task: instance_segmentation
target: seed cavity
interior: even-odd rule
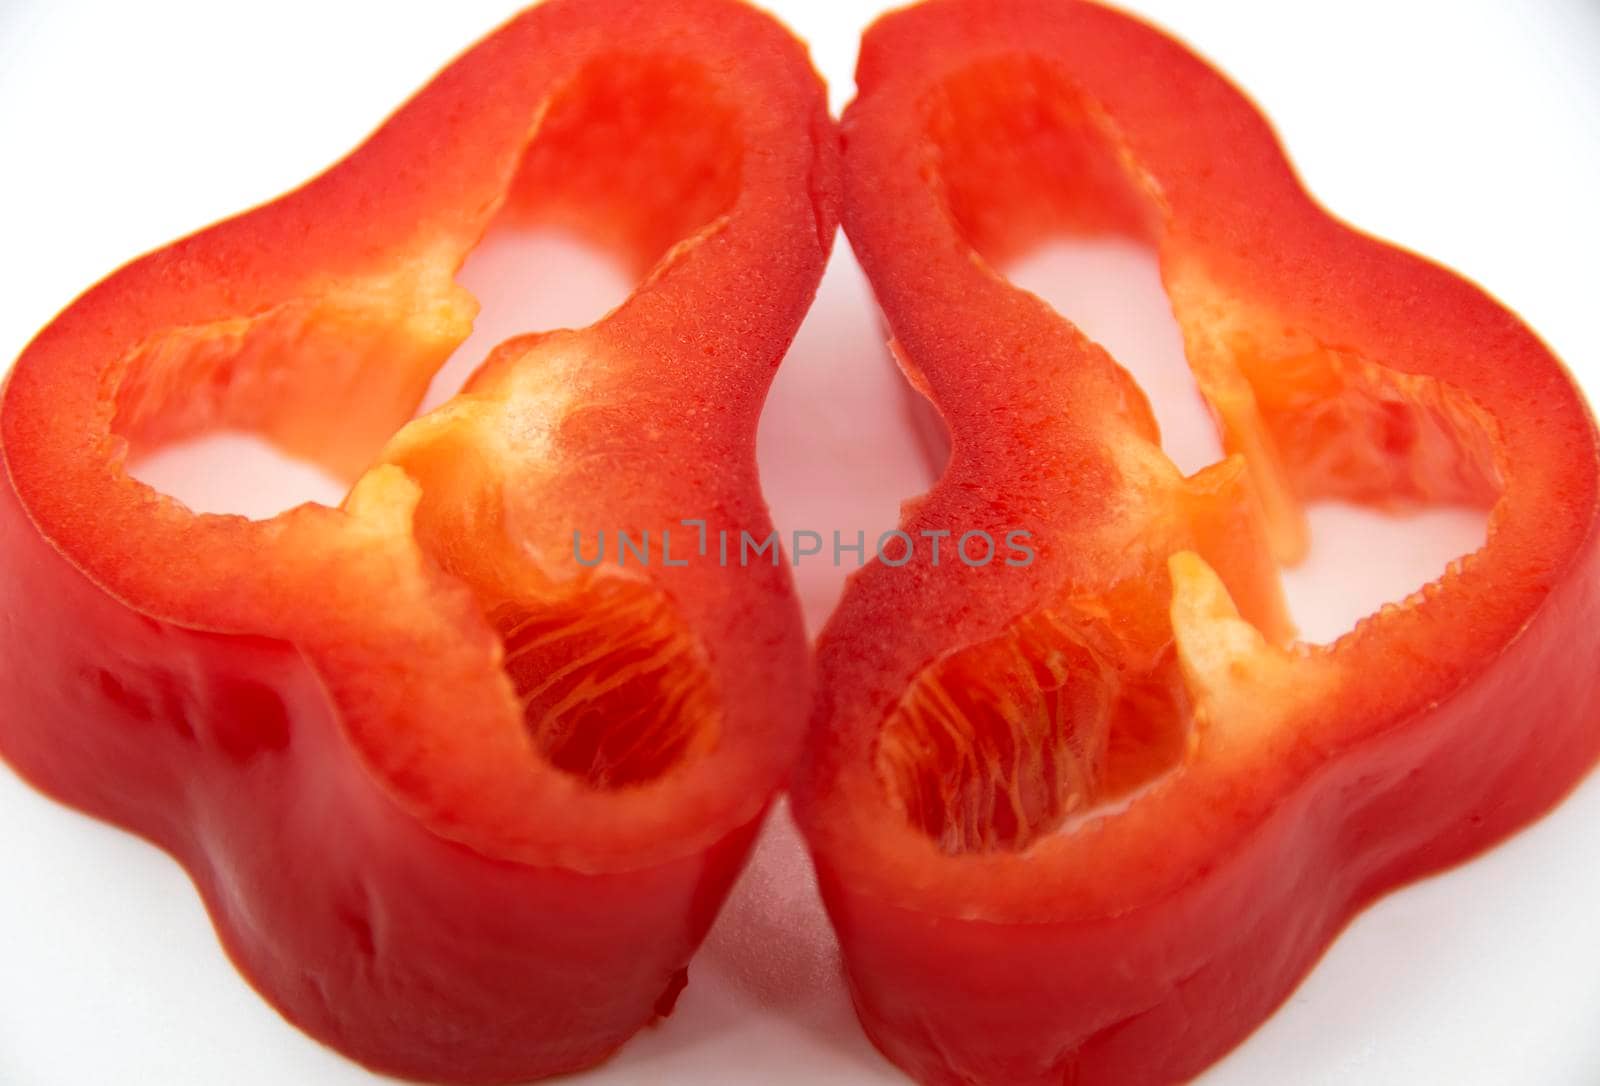
[[[593,579],[552,600],[503,602],[491,609],[490,620],[504,642],[503,666],[522,704],[524,721],[539,751],[556,767],[602,790],[642,784],[658,778],[715,745],[721,718],[705,653],[662,593],[646,583],[612,577]]]
[[[1139,654],[1097,620],[1070,608],[1025,615],[998,637],[962,648],[934,662],[915,677],[879,732],[876,763],[893,802],[903,810],[909,822],[951,854],[1023,850],[1070,818],[1132,788],[1181,756],[1188,719],[1187,703],[1172,653],[1162,652],[1146,665],[1134,660]]]

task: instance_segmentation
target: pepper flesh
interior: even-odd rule
[[[522,14],[455,61],[344,161],[294,193],[132,262],[74,302],[28,346],[8,379],[1,408],[0,752],[49,795],[152,839],[192,873],[231,957],[262,994],[298,1027],[367,1065],[410,1077],[459,1082],[519,1081],[593,1065],[671,1004],[799,743],[808,688],[805,636],[786,570],[762,565],[731,576],[709,561],[586,570],[572,560],[573,532],[658,532],[699,514],[711,531],[771,531],[753,464],[755,425],[768,384],[816,289],[836,225],[837,149],[822,87],[799,44],[767,16],[728,0],[558,0]],[[477,303],[452,277],[488,227],[502,223],[555,223],[616,247],[645,280],[596,325],[505,342],[453,401],[408,425],[432,374],[468,333]],[[218,426],[252,430],[357,481],[341,509],[306,504],[265,521],[197,514],[129,477],[127,457]]]
[[[935,564],[927,547],[899,568],[871,565],[854,579],[817,645],[819,699],[793,798],[839,938],[858,1015],[879,1049],[926,1084],[1154,1084],[1190,1078],[1238,1043],[1283,1000],[1353,913],[1387,889],[1466,858],[1550,808],[1600,756],[1596,429],[1579,392],[1554,356],[1511,314],[1460,277],[1337,223],[1301,189],[1264,119],[1236,89],[1182,46],[1131,18],[1075,0],[936,0],[880,20],[863,42],[856,100],[844,114],[845,228],[885,314],[897,360],[949,429],[949,461],[933,490],[905,507],[907,533],[1031,530],[1037,558],[1030,566]],[[1145,398],[1104,350],[994,267],[1059,232],[1129,236],[1154,246],[1197,382],[1218,421],[1228,458],[1185,479],[1164,455]],[[1306,549],[1302,503],[1322,497],[1379,505],[1468,504],[1489,509],[1487,542],[1406,601],[1387,606],[1327,647],[1293,642],[1275,571]]]

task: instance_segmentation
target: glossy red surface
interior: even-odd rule
[[[905,508],[905,531],[1032,530],[1039,560],[1023,568],[914,561],[857,575],[818,643],[819,700],[795,795],[865,1028],[888,1056],[922,1083],[1157,1084],[1191,1077],[1238,1043],[1284,999],[1351,915],[1384,890],[1466,858],[1555,804],[1600,756],[1596,433],[1587,406],[1559,362],[1515,317],[1462,278],[1342,225],[1307,197],[1258,111],[1209,66],[1149,26],[1086,2],[937,0],[882,19],[867,35],[858,67],[859,97],[844,114],[846,230],[884,310],[902,367],[949,429],[950,459],[933,491]],[[1197,381],[1218,420],[1229,459],[1186,478],[1164,456],[1144,398],[1102,349],[994,269],[1035,243],[1061,233],[1126,235],[1155,246]],[[1325,647],[1296,644],[1279,601],[1275,566],[1304,554],[1303,502],[1330,497],[1382,506],[1466,504],[1490,508],[1488,540],[1427,587]]]
[[[784,567],[724,571],[713,562],[587,573],[570,560],[572,532],[661,531],[690,516],[763,537],[770,529],[754,471],[754,429],[766,388],[817,286],[835,226],[836,148],[821,86],[798,43],[766,15],[725,0],[557,0],[521,15],[447,68],[346,160],[294,193],[137,260],[86,293],[39,335],[17,362],[1,403],[0,753],[43,791],[156,841],[190,870],[240,970],[295,1024],[377,1070],[447,1082],[519,1081],[594,1064],[670,1006],[797,746],[808,688],[805,638]],[[451,404],[406,426],[433,372],[468,331],[477,303],[451,279],[483,232],[504,221],[558,222],[616,247],[644,279],[621,306],[589,328],[508,341]],[[212,428],[251,429],[358,481],[340,510],[307,504],[266,521],[196,514],[128,476],[127,456]],[[644,719],[660,705],[678,705],[670,730],[586,746],[562,729]]]

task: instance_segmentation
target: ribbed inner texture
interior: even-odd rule
[[[1129,789],[1178,757],[1188,724],[1188,701],[1170,652],[1142,665],[1099,623],[1066,613],[1039,612],[1022,618],[998,638],[963,648],[934,663],[915,678],[887,720],[878,740],[878,769],[909,820],[950,853],[1022,849],[1069,818]]]
[[[594,581],[568,596],[538,604],[502,603],[489,614],[505,645],[504,667],[523,706],[524,720],[538,748],[554,765],[598,788],[617,788],[653,780],[713,745],[718,731],[718,706],[703,654],[659,592],[643,584],[614,579]]]

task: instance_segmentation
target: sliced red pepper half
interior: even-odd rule
[[[869,566],[853,580],[818,645],[819,704],[794,799],[840,939],[858,1015],[877,1046],[916,1079],[929,1084],[1155,1084],[1191,1077],[1238,1043],[1282,1001],[1354,912],[1387,889],[1467,857],[1554,805],[1600,755],[1596,427],[1563,366],[1517,318],[1459,276],[1342,225],[1305,194],[1260,113],[1214,69],[1156,30],[1105,8],[1070,0],[937,0],[881,20],[864,39],[857,99],[844,115],[845,227],[885,313],[900,363],[949,428],[950,460],[933,490],[907,507],[900,527],[919,541],[911,562]],[[1227,459],[1185,478],[1163,453],[1146,399],[1101,347],[994,269],[1030,244],[1063,232],[1128,236],[1153,245],[1197,381],[1220,426]],[[1380,506],[1463,502],[1489,509],[1487,542],[1407,600],[1384,608],[1329,646],[1295,643],[1282,606],[1276,567],[1304,551],[1303,502],[1327,497]],[[957,559],[951,545],[963,533],[1029,531],[1034,561],[1003,544],[988,565]],[[921,534],[951,532],[938,565]]]
[[[457,1083],[518,1081],[595,1064],[671,1003],[801,739],[807,696],[807,645],[787,572],[777,564],[730,570],[695,555],[696,527],[673,531],[671,565],[661,561],[661,531],[703,517],[708,531],[770,532],[753,456],[757,418],[770,380],[814,293],[836,228],[837,146],[822,87],[799,43],[767,16],[729,0],[558,0],[520,15],[455,61],[343,162],[294,193],[132,262],[75,301],[25,349],[4,390],[0,533],[0,751],[28,779],[52,796],[153,839],[191,871],[232,958],[266,998],[302,1029],[376,1069]],[[452,277],[491,222],[554,222],[615,246],[645,278],[598,324],[504,342],[458,397],[407,426],[431,375],[468,333],[478,304]],[[305,504],[266,521],[195,513],[129,476],[128,457],[216,427],[252,430],[349,477],[366,466],[341,509]],[[573,544],[620,531],[655,537],[651,565],[580,565]]]

